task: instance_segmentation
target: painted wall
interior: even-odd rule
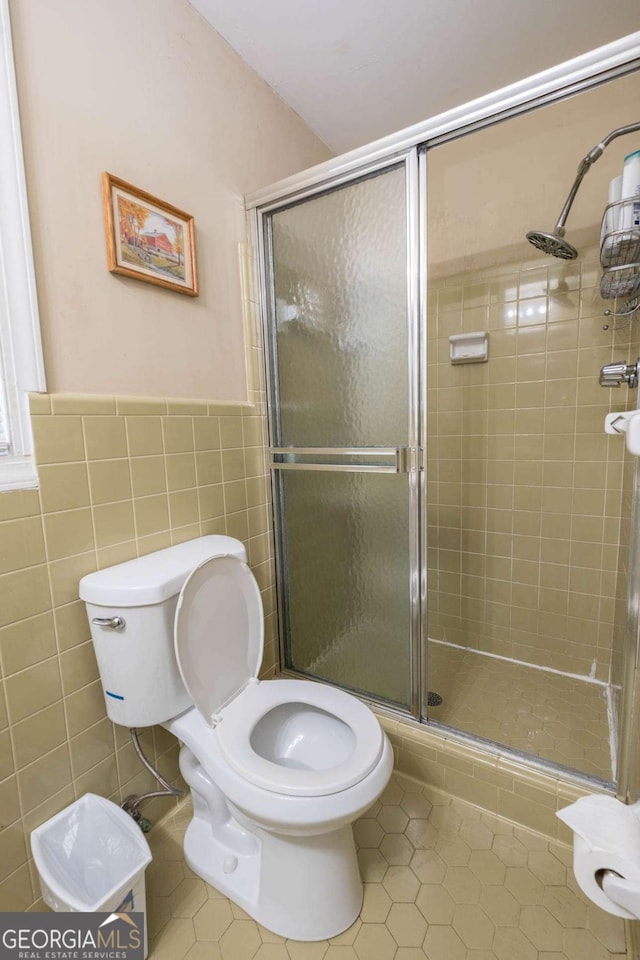
[[[243,194],[328,158],[329,151],[288,107],[261,81],[185,0],[55,0],[11,0],[11,15],[48,389],[52,391],[244,400],[246,393],[237,243],[246,239]],[[195,299],[107,273],[100,182],[104,169],[195,215],[201,296]]]

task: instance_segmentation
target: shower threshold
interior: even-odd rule
[[[438,640],[429,639],[429,687],[442,695],[442,705],[429,707],[429,717],[453,728],[608,782],[615,780],[616,752],[612,687],[603,682],[505,658]]]

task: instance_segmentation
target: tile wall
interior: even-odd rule
[[[217,533],[235,536],[246,544],[252,568],[262,590],[266,616],[265,671],[271,673],[275,665],[273,568],[271,558],[270,508],[264,456],[265,421],[261,404],[233,405],[111,397],[32,395],[32,415],[41,489],[0,494],[0,910],[26,910],[39,895],[27,837],[31,829],[89,790],[119,800],[130,793],[153,789],[153,782],[136,757],[125,729],[114,727],[106,715],[84,604],[78,598],[78,582],[84,574],[202,535]],[[171,781],[178,779],[177,741],[158,727],[145,730],[141,740],[148,756]],[[166,812],[168,801],[161,801],[154,814]]]
[[[613,360],[635,359],[639,349],[638,333],[628,320],[607,320],[602,313],[608,305],[600,299],[597,251],[592,248],[573,263],[541,258],[434,281],[429,314],[429,554],[430,637],[605,681],[610,679],[613,635],[623,627],[624,576],[618,575],[628,538],[632,462],[620,437],[606,437],[603,427],[606,412],[636,405],[635,391],[602,389],[597,382],[600,366]],[[448,335],[487,329],[490,335],[489,363],[450,365]]]

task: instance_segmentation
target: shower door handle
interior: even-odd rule
[[[416,469],[417,459],[415,448],[403,446],[384,448],[294,447],[279,447],[271,449],[271,468],[277,470],[308,470],[338,472],[356,472],[398,474],[410,473]],[[275,457],[294,457],[297,459],[272,459]],[[340,458],[350,458],[350,462],[340,462]],[[384,461],[370,463],[366,460]],[[306,457],[316,458],[310,461]],[[327,460],[319,459],[327,456]],[[360,459],[354,462],[355,457]],[[386,464],[385,460],[392,461]]]

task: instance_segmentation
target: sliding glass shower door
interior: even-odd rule
[[[417,704],[416,640],[419,624],[417,489],[417,336],[414,256],[416,243],[413,209],[416,169],[413,153],[355,180],[323,190],[263,215],[271,385],[271,463],[274,479],[282,663],[286,670],[324,680],[415,712]]]

